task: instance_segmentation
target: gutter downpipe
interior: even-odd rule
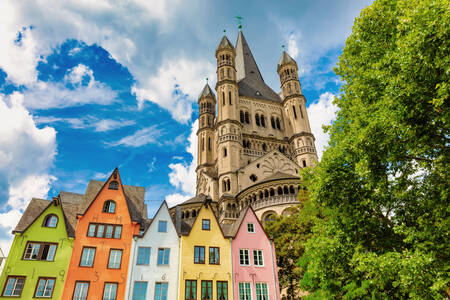
[[[274,261],[273,248],[273,240],[271,239],[270,241],[271,249],[272,265],[274,281],[275,295],[275,299],[278,300],[278,293],[279,291],[277,287],[277,278],[276,274]]]
[[[229,238],[230,242],[230,253],[231,269],[231,281],[232,295],[231,299],[234,300],[234,278],[233,273],[234,275],[233,267],[233,263],[232,252],[233,254],[232,247],[232,239],[231,237]]]
[[[138,237],[134,235],[133,240],[134,243],[132,251],[133,253],[131,263],[129,278],[128,283],[128,294],[127,299],[130,299],[130,295],[132,287],[131,286],[131,282],[133,275],[134,265],[134,261],[136,249],[136,246]]]
[[[183,271],[181,269],[182,251],[182,237],[180,234],[179,239],[179,258],[178,273],[177,286],[177,290],[176,295],[177,293],[177,300],[178,298],[178,291],[181,290],[181,275]]]

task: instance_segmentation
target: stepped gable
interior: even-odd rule
[[[147,219],[147,207],[144,202],[145,192],[145,188],[136,186],[123,185],[123,188],[129,211],[130,215],[132,221],[137,222]],[[96,180],[90,180],[84,196],[82,207],[80,210],[80,214],[84,214],[91,203],[95,198],[100,191],[103,186],[104,186],[105,182]]]
[[[279,95],[272,90],[264,81],[254,58],[242,32],[243,31],[239,31],[236,47],[236,56],[235,60],[236,64],[236,80],[238,81],[239,91],[239,95],[254,98],[270,100],[281,103],[282,101]]]

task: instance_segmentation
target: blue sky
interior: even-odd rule
[[[265,80],[274,90],[279,91],[279,82],[276,67],[283,45],[300,66],[300,82],[308,103],[308,110],[319,153],[326,144],[327,138],[320,125],[331,123],[336,109],[331,100],[339,91],[340,81],[332,72],[355,18],[372,1],[241,1],[171,0],[87,1],[21,1],[7,0],[0,3],[0,201],[0,247],[8,250],[11,237],[9,233],[32,197],[51,198],[62,190],[83,193],[90,179],[103,180],[118,165],[124,183],[147,187],[146,199],[151,216],[164,198],[172,205],[192,196],[195,189],[196,130],[198,113],[196,102],[207,76],[215,85],[215,49],[225,29],[230,40],[235,43],[238,31],[235,16],[243,16],[243,31]]]

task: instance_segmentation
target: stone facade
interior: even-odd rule
[[[281,93],[275,93],[264,81],[243,34],[240,30],[235,48],[225,35],[216,50],[217,68],[217,84],[214,92],[207,83],[199,97],[198,164],[196,171],[197,175],[197,196],[181,204],[182,214],[188,223],[193,211],[198,211],[201,201],[191,201],[202,195],[212,198],[220,223],[232,224],[246,206],[251,205],[257,215],[263,223],[276,215],[289,213],[289,207],[298,203],[299,197],[306,196],[304,191],[299,189],[299,169],[306,167],[313,166],[317,158],[314,135],[312,134],[306,108],[306,99],[302,93],[298,75],[298,65],[284,50],[278,64],[277,69],[281,85]]]

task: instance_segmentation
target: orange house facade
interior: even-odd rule
[[[137,203],[141,197],[135,196],[141,192],[138,187],[123,186],[117,168],[92,199],[86,198],[79,211],[72,254],[68,269],[68,275],[66,280],[62,299],[74,299],[78,300],[91,299],[99,299],[118,300],[125,299],[125,293],[127,278],[127,273],[133,236],[139,234],[140,226],[144,226],[143,220],[147,210],[144,203]]]

